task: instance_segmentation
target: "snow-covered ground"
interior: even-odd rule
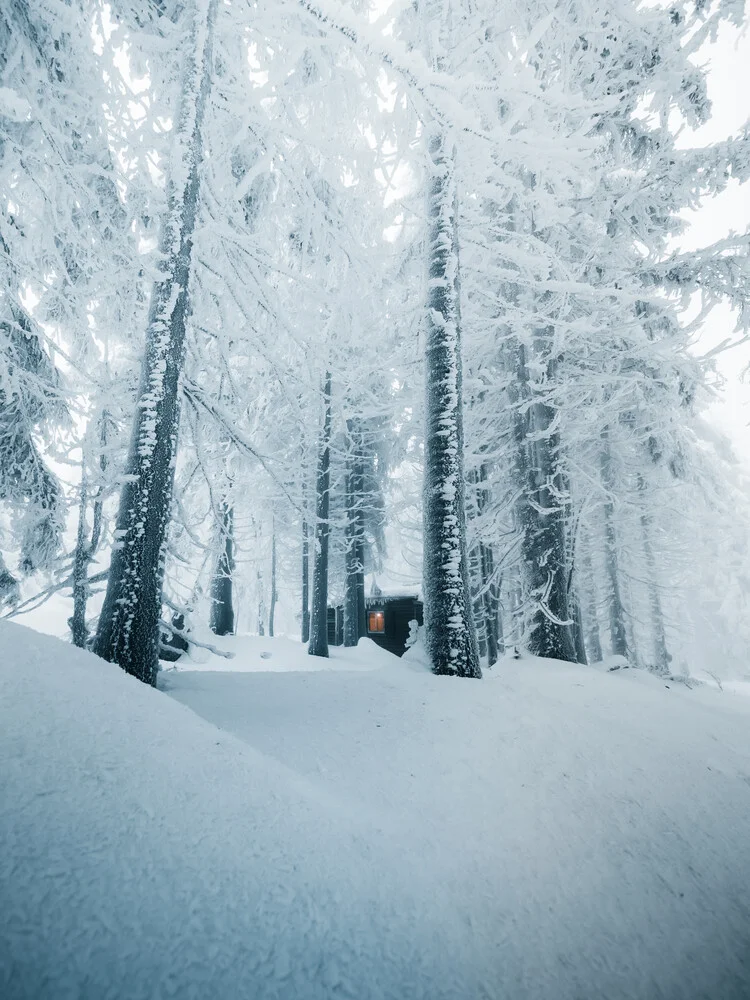
[[[432,677],[415,658],[399,661],[366,642],[314,671],[302,647],[290,640],[236,639],[234,660],[212,658],[161,674],[162,691],[149,690],[114,667],[20,626],[0,622],[0,996],[5,1000],[212,998],[496,1000],[746,1000],[750,992],[750,699],[729,690],[670,686],[635,671],[602,671],[540,660],[504,661],[481,682]]]

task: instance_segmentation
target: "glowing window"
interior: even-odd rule
[[[368,615],[368,632],[375,633],[382,633],[385,631],[384,620],[384,611],[370,611]]]

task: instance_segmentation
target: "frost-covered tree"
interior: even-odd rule
[[[145,682],[155,684],[158,665],[158,628],[161,615],[165,540],[171,509],[175,454],[179,425],[179,396],[187,319],[190,307],[189,290],[193,237],[199,209],[200,169],[203,152],[203,127],[212,74],[212,39],[217,6],[216,0],[196,0],[188,36],[186,62],[167,181],[168,202],[160,242],[164,274],[153,287],[143,366],[124,484],[121,495],[108,585],[94,647],[98,655],[115,662]]]

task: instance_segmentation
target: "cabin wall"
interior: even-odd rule
[[[423,623],[423,607],[422,602],[412,597],[381,599],[369,598],[366,603],[366,622],[369,626],[369,611],[383,611],[385,632],[366,632],[366,636],[383,648],[400,657],[406,650],[406,643],[409,636],[409,621],[416,620],[421,627]],[[343,606],[331,607],[327,610],[328,646],[339,646],[343,644]]]
[[[420,626],[423,622],[423,610],[422,603],[412,598],[401,598],[381,601],[368,600],[365,611],[369,614],[371,610],[384,610],[385,631],[381,633],[367,633],[368,637],[381,647],[398,656],[402,656],[406,650],[406,644],[409,634],[409,622],[416,619]]]

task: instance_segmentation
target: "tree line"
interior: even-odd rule
[[[702,418],[716,381],[710,360],[692,350],[695,335],[718,302],[732,305],[740,338],[748,320],[748,235],[732,235],[695,251],[679,250],[684,211],[750,175],[748,132],[693,149],[682,134],[709,120],[712,110],[697,57],[722,29],[742,26],[742,6],[720,2],[639,8],[631,3],[431,0],[386,6],[288,0],[266,11],[245,0],[10,2],[0,12],[0,498],[3,502],[0,598],[11,616],[61,590],[72,597],[71,639],[155,685],[161,642],[203,614],[218,635],[235,631],[240,593],[248,622],[273,635],[279,615],[297,623],[311,655],[328,656],[327,611],[333,595],[343,603],[346,645],[366,634],[364,577],[405,552],[386,552],[389,534],[421,557],[425,648],[436,673],[476,678],[508,647],[584,664],[612,654],[668,675],[695,626],[686,607],[695,588],[715,586],[695,560],[711,560],[731,593],[724,614],[744,607],[743,557],[734,545],[746,504],[722,442]],[[20,600],[23,575],[45,581],[37,599]],[[88,601],[103,591],[100,613],[92,617]]]

